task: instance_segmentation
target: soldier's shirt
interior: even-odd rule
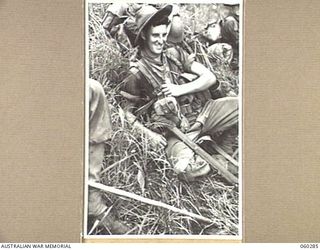
[[[229,16],[225,18],[222,23],[222,27],[221,31],[222,41],[230,44],[231,46],[232,44],[233,49],[236,50],[238,49],[239,39],[239,23],[235,17],[233,16]]]
[[[124,16],[126,14],[127,8],[130,6],[126,3],[114,3],[110,5],[109,6],[107,10],[108,11],[117,16],[120,17]]]
[[[185,72],[191,73],[191,66],[194,60],[190,58],[189,54],[183,50],[175,47],[171,47],[166,49],[162,54],[162,59],[160,63],[149,57],[142,52],[140,53],[139,57],[144,59],[152,70],[159,83],[164,83],[165,66],[165,61],[166,61],[170,70],[174,85],[177,84],[176,79],[180,73]],[[146,104],[146,100],[150,100],[156,97],[154,93],[154,88],[152,85],[139,69],[138,67],[133,66],[130,70],[128,77],[124,80],[121,89],[126,92],[132,95],[136,96],[141,97],[141,101],[134,102],[136,109]]]

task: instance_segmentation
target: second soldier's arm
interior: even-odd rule
[[[136,116],[132,114],[131,110],[132,110],[133,105],[128,103],[124,111],[125,113],[125,115],[128,121],[133,127],[135,129],[141,132],[145,135],[147,136],[147,137],[151,142],[154,147],[161,146],[161,147],[165,147],[167,144],[167,142],[165,138],[161,135],[147,128],[139,121],[138,121]]]

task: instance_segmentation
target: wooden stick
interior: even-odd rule
[[[122,190],[113,187],[90,181],[88,183],[89,187],[90,186],[106,192],[112,193],[118,195],[133,199],[147,204],[155,206],[164,208],[174,212],[178,213],[197,219],[197,220],[209,223],[213,223],[214,222],[210,219],[194,213],[184,210],[175,207],[164,203],[159,201],[157,201],[147,198]]]

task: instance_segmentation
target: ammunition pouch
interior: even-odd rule
[[[188,130],[190,126],[188,120],[183,114],[181,111],[181,108],[175,97],[169,96],[171,97],[166,97],[159,99],[154,103],[153,107],[156,115],[164,118],[172,122],[178,127],[180,127],[183,131],[187,131]]]
[[[190,125],[193,125],[201,111],[203,106],[200,100],[199,100],[193,96],[190,96],[193,98],[185,98],[185,96],[183,96],[179,99],[181,114],[185,117],[186,117]]]

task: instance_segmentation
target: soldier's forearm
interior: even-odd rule
[[[158,146],[165,147],[167,144],[167,142],[165,138],[161,135],[147,128],[141,123],[139,122],[133,114],[127,111],[125,114],[129,123],[131,123],[134,129],[138,130],[139,132],[143,134],[150,140],[151,144],[152,145],[157,147]]]
[[[151,130],[145,127],[142,123],[137,120],[136,116],[131,113],[131,112],[127,110],[123,112],[125,112],[125,115],[128,121],[133,127],[134,128],[140,131],[145,134],[148,134],[152,132]]]
[[[137,120],[137,118],[132,112],[132,111],[134,108],[134,104],[130,102],[128,102],[123,109],[121,108],[120,108],[124,114],[127,120],[130,124],[132,126],[140,131],[144,133],[148,133],[152,131],[151,130],[147,128],[141,123]]]
[[[206,75],[203,75],[193,81],[183,85],[183,87],[179,86],[181,87],[181,91],[180,96],[187,94],[194,93],[198,92],[203,91],[209,88],[216,83],[216,77],[213,75],[215,74],[210,74]]]
[[[201,91],[203,91],[209,88],[216,83],[216,76],[207,68],[203,65],[197,62],[193,62],[190,69],[192,73],[199,76],[198,78],[186,84],[185,83],[181,89],[180,87],[179,95],[182,95],[194,93]]]

